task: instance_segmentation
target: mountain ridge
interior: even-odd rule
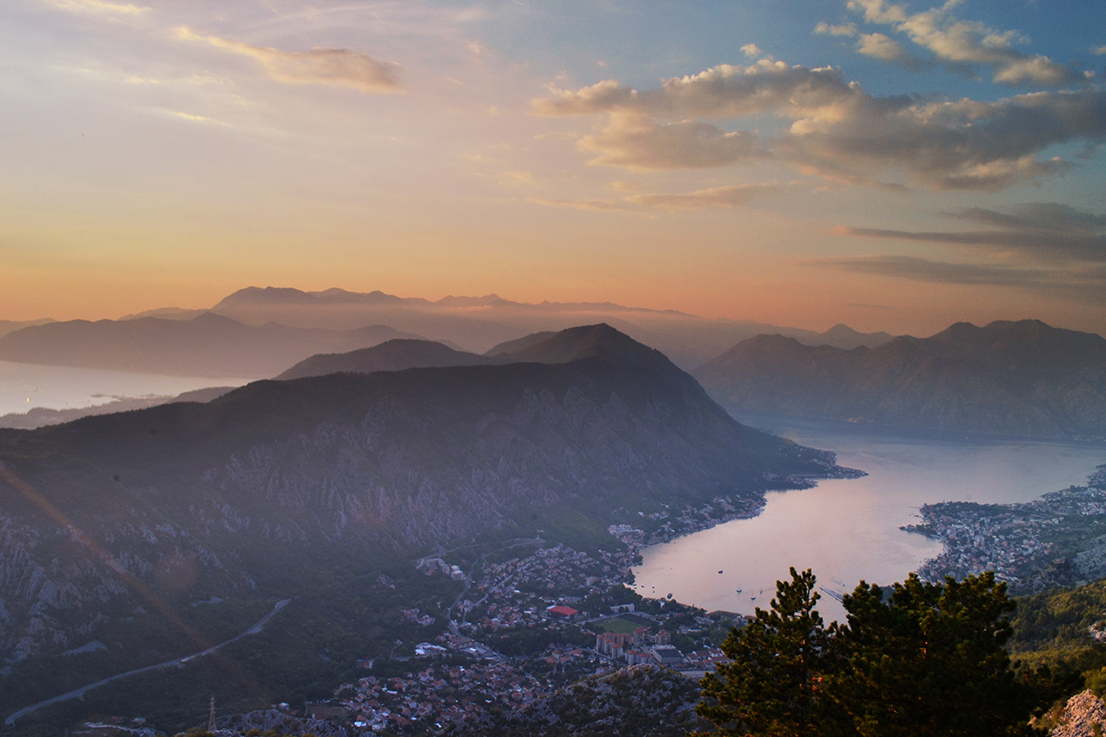
[[[983,327],[959,322],[929,338],[897,337],[878,347],[846,350],[826,346],[808,347],[784,336],[761,335],[743,342],[692,372],[712,396],[732,409],[835,419],[863,420],[884,425],[1002,435],[1051,438],[1106,437],[1106,340],[1096,334],[1053,328],[1037,320],[993,322]]]
[[[326,350],[362,348],[393,338],[418,338],[386,326],[372,325],[346,331],[300,328],[270,322],[257,326],[248,326],[229,317],[208,311],[189,319],[168,319],[145,317],[122,321],[102,320],[97,321],[75,320],[27,327],[0,337],[0,360],[30,363],[215,378],[266,378],[309,356]]]
[[[74,647],[137,607],[150,607],[134,580],[167,602],[204,601],[213,597],[288,597],[328,570],[393,556],[405,557],[479,538],[534,537],[539,532],[579,543],[613,545],[606,528],[620,519],[615,509],[653,511],[727,497],[755,510],[767,489],[794,488],[840,472],[831,453],[809,449],[738,424],[701,391],[692,379],[651,349],[607,329],[577,331],[576,340],[555,344],[561,355],[591,354],[570,362],[438,367],[253,382],[205,403],[173,403],[28,431],[0,430],[0,581],[24,582],[4,589],[5,619],[0,620],[0,659],[12,663]]]

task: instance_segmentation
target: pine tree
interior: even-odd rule
[[[801,574],[791,568],[791,582],[778,582],[770,612],[757,609],[755,618],[742,630],[733,629],[722,647],[730,661],[704,677],[698,713],[716,724],[721,734],[756,737],[993,737],[1032,734],[1027,722],[1035,710],[1051,701],[1058,686],[1045,671],[1016,675],[1004,646],[1012,631],[1007,619],[1015,605],[991,572],[957,581],[949,576],[943,583],[927,583],[912,575],[886,598],[882,589],[862,582],[843,602],[848,615],[847,625],[826,627],[813,607],[818,598],[810,569]]]
[[[990,572],[957,581],[950,576],[942,583],[926,583],[912,573],[904,583],[896,584],[888,601],[879,587],[862,583],[844,601],[849,623],[836,633],[836,645],[848,658],[848,664],[828,680],[827,690],[861,737],[923,737],[927,735],[979,737],[1028,733],[1026,726],[1037,700],[1025,680],[1016,678],[1004,645],[1012,631],[1006,617],[1015,608],[1003,584]]]
[[[813,608],[819,597],[815,590],[816,578],[809,569],[801,574],[791,567],[791,582],[777,582],[777,593],[768,612],[757,607],[754,619],[741,629],[733,628],[722,647],[730,662],[719,666],[715,674],[708,673],[701,682],[702,698],[696,712],[717,724],[722,735],[813,736],[825,734],[818,681],[826,670],[829,641],[820,616]]]

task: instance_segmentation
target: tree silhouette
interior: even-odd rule
[[[883,589],[863,582],[843,600],[848,624],[825,627],[816,610],[815,578],[810,569],[800,574],[792,567],[790,582],[779,581],[770,611],[759,610],[746,628],[732,630],[722,647],[730,661],[704,677],[698,713],[713,722],[721,734],[757,737],[984,737],[1031,734],[1028,718],[1056,695],[1047,673],[1016,675],[1004,646],[1012,631],[1007,619],[1015,604],[991,572],[957,581],[949,576],[943,583],[927,583],[912,574],[886,597]]]
[[[730,662],[718,665],[716,673],[708,673],[701,681],[703,698],[696,711],[716,724],[722,734],[743,735],[820,735],[825,724],[822,703],[818,690],[830,656],[827,651],[830,642],[821,617],[814,608],[819,596],[815,591],[816,578],[809,569],[800,574],[792,566],[790,582],[777,581],[777,593],[768,612],[757,607],[754,619],[741,629],[733,628],[722,647]]]

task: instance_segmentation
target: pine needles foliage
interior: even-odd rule
[[[1012,633],[1008,618],[1016,605],[990,571],[958,581],[950,577],[939,583],[924,582],[915,575],[887,590],[863,582],[843,600],[848,622],[826,626],[816,610],[816,578],[809,569],[801,573],[791,568],[791,581],[780,581],[769,611],[757,609],[755,617],[742,629],[733,629],[721,648],[730,660],[703,678],[698,713],[717,726],[717,734],[749,737],[992,737],[1033,734],[1029,719],[1049,706],[1058,689],[1045,670],[1017,672],[1004,646]]]

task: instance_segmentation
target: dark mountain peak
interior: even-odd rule
[[[776,333],[772,334],[762,333],[740,342],[720,356],[704,365],[704,367],[720,362],[724,362],[732,357],[748,354],[791,354],[809,350],[809,346],[805,345],[795,338]]]
[[[484,356],[493,357],[508,354],[512,354],[543,342],[555,335],[555,331],[541,331],[516,339],[498,344],[485,352]]]
[[[764,333],[752,337],[738,344],[752,346],[762,347],[777,346],[800,347],[806,345],[793,337],[787,336],[777,333]]]
[[[209,311],[207,311],[187,321],[196,325],[205,326],[238,327],[245,328],[246,326],[239,322],[231,318]],[[164,320],[165,318],[152,317],[148,319]]]
[[[380,371],[397,371],[412,368],[442,367],[487,364],[490,360],[480,355],[455,350],[438,342],[421,339],[392,339],[375,346],[340,354],[319,354],[309,357],[277,376],[276,380],[287,380],[338,373],[372,373]]]
[[[518,349],[496,355],[497,362],[563,364],[590,360],[627,369],[636,374],[649,375],[677,391],[693,394],[713,404],[697,381],[670,361],[662,352],[644,345],[605,323],[571,328],[547,335],[542,333],[542,339],[529,335],[529,343]],[[725,414],[721,408],[717,408],[718,413]]]
[[[935,334],[926,339],[929,342],[934,344],[953,343],[961,343],[977,339],[984,329],[968,322],[958,322],[951,325],[946,329]]]
[[[1053,327],[1037,319],[1026,319],[1018,321],[994,321],[986,325],[983,329],[987,331],[1007,331],[1011,330],[1015,331],[1036,333],[1047,332],[1071,332],[1065,330]]]
[[[676,369],[661,352],[644,345],[605,323],[591,325],[571,328],[550,334],[542,340],[537,340],[517,350],[498,354],[519,362],[534,362],[551,364],[568,363],[589,358],[631,363],[638,365]]]
[[[1106,350],[1106,340],[1097,334],[1057,328],[1035,319],[1016,321],[994,321],[981,328],[969,323],[957,323],[926,340],[929,344],[943,351],[954,351],[974,355],[992,353],[1010,358],[1017,355],[1047,352],[1100,352]]]

